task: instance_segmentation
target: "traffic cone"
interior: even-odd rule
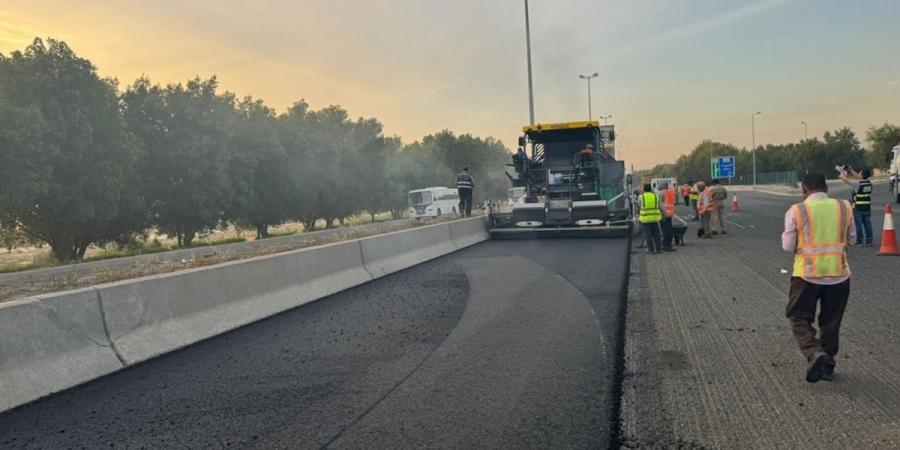
[[[884,216],[883,235],[880,250],[878,254],[880,256],[895,256],[900,255],[900,251],[898,251],[897,238],[893,222],[891,203],[885,205]]]
[[[731,209],[732,212],[735,212],[740,211],[740,208],[737,196],[738,195],[734,194]]]

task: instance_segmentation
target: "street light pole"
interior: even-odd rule
[[[599,116],[599,119],[603,119],[604,121],[604,125],[608,125],[608,119],[612,117],[612,115],[608,115],[604,116],[600,115],[602,116]]]
[[[756,157],[755,152],[756,148],[755,141],[755,116],[762,114],[759,111],[751,115],[752,140],[752,146],[753,168],[753,185],[757,185],[757,176]]]
[[[591,89],[591,79],[599,76],[598,71],[590,75],[586,75],[578,74],[579,78],[587,80],[588,98],[589,120],[590,122],[592,119],[592,112]]]
[[[806,122],[804,121],[801,122],[801,123],[804,127],[804,140],[808,140],[808,126]]]
[[[528,86],[529,92],[529,102],[530,124],[534,125],[535,121],[534,114],[533,87],[532,72],[531,49],[530,42],[530,32],[529,13],[528,0],[524,0],[525,12],[526,41],[527,53]]]

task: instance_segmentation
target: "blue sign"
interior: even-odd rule
[[[711,159],[711,178],[730,178],[735,176],[735,156],[727,156],[725,157],[715,157]]]

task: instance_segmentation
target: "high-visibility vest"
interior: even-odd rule
[[[664,211],[665,216],[669,218],[673,217],[675,213],[675,203],[676,191],[674,187],[666,190],[665,194]]]
[[[854,200],[853,204],[855,209],[861,211],[871,211],[871,195],[873,188],[871,181],[867,180],[861,180],[856,192],[854,194]]]
[[[805,278],[838,277],[850,275],[846,252],[849,236],[849,229],[852,222],[852,211],[848,202],[829,198],[806,200],[791,207],[791,212],[797,225],[797,245],[795,253],[793,276]]]
[[[642,201],[639,216],[639,221],[643,223],[660,222],[662,218],[659,208],[657,193],[652,192],[644,192],[641,197]]]
[[[715,207],[712,197],[712,188],[707,187],[703,192],[699,193],[698,206],[698,212],[701,214],[712,211]]]
[[[686,185],[685,184],[682,188],[682,196],[685,197],[690,196],[691,192],[691,190],[690,186]]]
[[[694,201],[698,201],[700,197],[700,194],[696,187],[696,185],[692,186],[690,191],[689,200]]]

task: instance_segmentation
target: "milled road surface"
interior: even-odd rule
[[[215,448],[228,447],[287,448],[407,448],[411,447],[600,448],[609,446],[617,330],[626,271],[627,239],[611,240],[563,240],[487,242],[296,309],[0,415],[0,448]]]
[[[843,324],[835,381],[811,384],[804,381],[806,363],[793,340],[785,312],[790,274],[793,256],[779,248],[785,210],[800,197],[739,192],[743,212],[729,215],[729,234],[704,241],[696,239],[696,222],[691,223],[685,245],[674,254],[650,255],[641,254],[633,256],[625,350],[626,367],[622,409],[622,439],[624,448],[740,448],[753,449],[848,448],[900,448],[900,338],[896,325],[900,319],[900,258],[876,256],[880,242],[887,185],[879,184],[873,197],[875,248],[850,248],[851,293]],[[847,199],[850,190],[843,187],[831,189],[834,196]]]

